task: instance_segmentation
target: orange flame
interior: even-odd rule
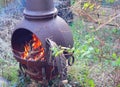
[[[42,45],[38,38],[33,34],[32,36],[33,38],[34,43],[32,45],[33,49],[36,49]]]
[[[24,46],[24,51],[22,55],[20,56],[24,59],[32,60],[36,61],[40,59],[41,61],[45,60],[44,55],[44,48],[42,47],[42,43],[40,41],[36,36],[36,35],[33,34],[32,36],[32,40]]]
[[[24,49],[25,50],[22,56],[24,59],[28,56],[28,51],[29,53],[30,48],[27,44],[26,46],[25,44]]]

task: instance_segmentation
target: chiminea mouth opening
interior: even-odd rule
[[[36,61],[40,60],[41,61],[45,61],[45,53],[44,49],[42,45],[42,43],[35,34],[30,31],[26,29],[20,28],[22,29],[19,29],[15,30],[12,36],[12,43],[11,41],[13,51],[15,58],[19,58],[21,60],[32,61]]]

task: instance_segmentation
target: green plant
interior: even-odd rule
[[[11,82],[12,86],[15,82],[16,84],[16,82],[18,78],[18,74],[17,69],[18,71],[18,67],[14,66],[10,66],[8,67],[4,67],[3,74],[2,76],[7,79],[7,80]]]
[[[89,9],[92,11],[93,10],[95,5],[94,4],[89,2],[85,2],[83,6],[83,8],[84,10]]]
[[[87,64],[85,64],[89,61],[86,60],[82,61],[77,61],[69,70],[68,76],[69,74],[69,80],[72,78],[73,81],[75,81],[79,82],[80,86],[85,87],[95,87],[95,84],[93,79],[89,78],[89,68]]]
[[[90,32],[96,28],[94,26],[92,27],[87,26],[83,20],[76,19],[74,22],[71,26],[74,38],[74,54],[76,61],[74,65],[73,65],[69,71],[69,79],[74,78],[74,81],[76,81],[80,83],[80,86],[87,87],[103,86],[106,84],[108,84],[108,87],[112,84],[113,84],[111,79],[110,79],[109,75],[107,76],[111,81],[111,83],[106,83],[109,81],[107,81],[108,79],[103,78],[105,77],[101,77],[101,74],[106,72],[108,74],[113,72],[115,68],[118,68],[119,70],[120,63],[120,59],[118,53],[119,50],[115,51],[113,47],[114,43],[114,42],[118,37],[119,36],[117,31],[119,31],[119,29],[113,28],[110,31],[109,28],[104,28],[100,30],[95,32]],[[105,80],[107,80],[103,83],[95,81],[97,80],[98,75]],[[98,68],[99,66],[100,70]],[[108,69],[109,67],[110,69],[110,70]],[[93,73],[95,74],[92,74]]]
[[[114,61],[111,61],[112,66],[117,67],[115,68],[119,68],[120,66],[120,57],[117,57],[114,53],[113,55]]]
[[[108,3],[114,3],[116,1],[114,0],[104,0]]]

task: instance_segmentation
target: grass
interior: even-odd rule
[[[18,67],[14,66],[8,66],[10,67],[6,67],[3,72],[3,75],[1,75],[9,81],[11,81],[12,84],[16,83],[18,78]]]
[[[12,85],[16,83],[18,78],[18,65],[13,62],[13,64],[10,64],[9,61],[8,61],[1,59],[0,60],[0,68],[1,68],[0,72],[0,76],[1,76],[6,79],[7,79],[8,83],[9,81],[11,86]]]
[[[70,77],[74,80],[78,82],[79,82],[80,86],[85,87],[117,87],[120,81],[119,80],[118,81],[119,77],[115,79],[115,74],[112,73],[114,72],[119,73],[115,71],[117,70],[115,69],[119,70],[120,69],[119,64],[120,64],[119,59],[120,57],[118,53],[117,55],[113,47],[114,41],[114,40],[118,39],[116,37],[120,35],[116,34],[119,32],[115,32],[116,30],[119,31],[119,29],[114,28],[110,29],[113,31],[109,31],[110,28],[102,29],[96,32],[90,32],[89,29],[90,29],[84,21],[77,19],[79,20],[75,20],[75,22],[71,25],[71,29],[73,33],[74,41],[75,52],[74,55],[76,60],[75,64],[71,67],[69,68],[69,72],[68,72]],[[95,37],[99,37],[103,39],[105,44],[102,47],[101,42]],[[117,36],[115,37],[114,38],[114,33]],[[109,34],[109,37],[105,35],[108,34]],[[115,83],[116,81],[117,83],[117,84]],[[94,30],[94,27],[93,28]]]

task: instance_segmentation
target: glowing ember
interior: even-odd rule
[[[30,41],[26,44],[25,43],[24,50],[24,51],[22,55],[21,56],[23,59],[32,60],[36,61],[40,59],[42,62],[44,59],[44,48],[42,47],[42,43],[40,41],[36,36],[36,35],[33,34],[32,36],[32,40]]]

